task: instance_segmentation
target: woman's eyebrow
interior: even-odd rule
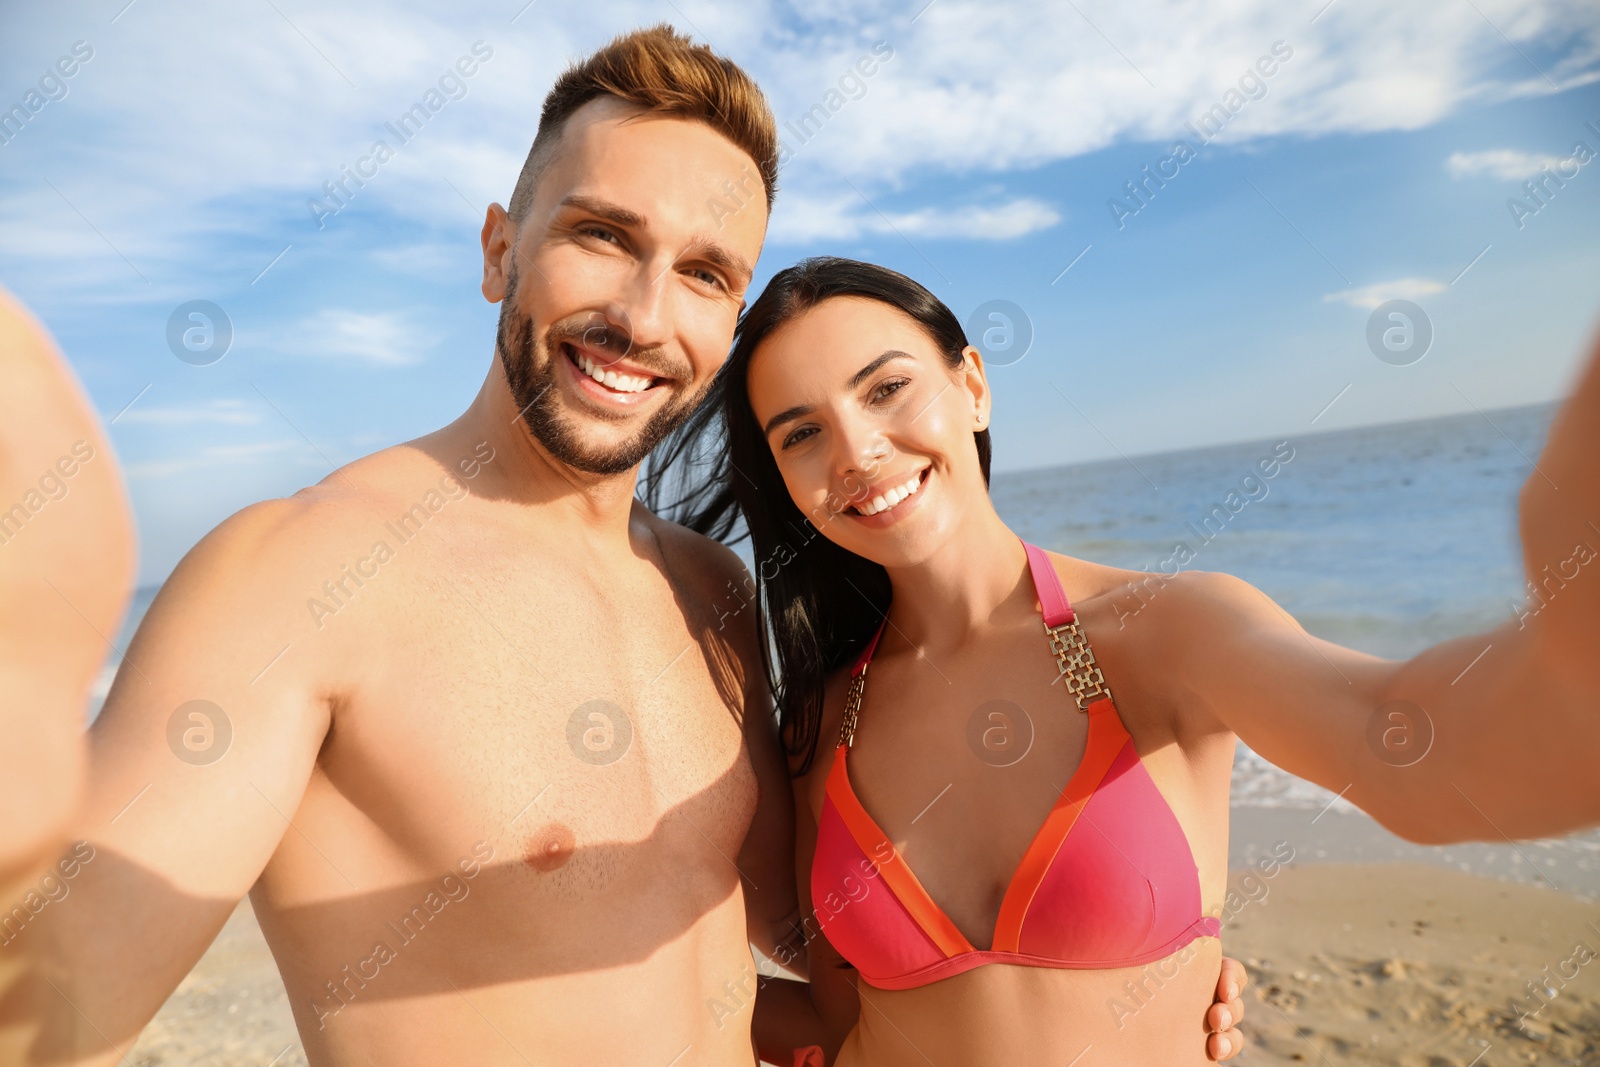
[[[899,350],[887,350],[854,374],[847,383],[847,388],[854,390],[881,367],[892,360],[903,358],[914,359],[910,354]],[[805,416],[815,409],[810,405],[796,405],[777,414],[765,424],[763,431],[765,435],[770,435],[778,426]]]
[[[780,412],[767,422],[763,431],[765,435],[769,435],[778,427],[783,424],[800,418],[808,414],[814,409],[809,405],[798,405]]]
[[[898,358],[914,359],[906,352],[895,350],[887,350],[854,374],[847,384],[848,389],[855,389],[886,363]]]

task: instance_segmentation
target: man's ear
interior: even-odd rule
[[[961,375],[961,385],[967,390],[973,401],[974,431],[988,428],[991,412],[992,395],[987,383],[982,354],[974,347],[969,345],[962,351],[964,366],[956,372]]]
[[[516,226],[499,203],[491,203],[488,207],[480,237],[483,253],[483,276],[480,290],[490,303],[498,303],[505,298],[511,265],[510,258],[515,247]]]

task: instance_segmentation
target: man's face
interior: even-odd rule
[[[573,113],[539,182],[532,204],[519,226],[497,221],[494,208],[485,229],[485,296],[502,302],[497,344],[511,393],[531,433],[558,461],[593,474],[620,474],[632,468],[696,407],[726,356],[765,231],[767,207],[759,172],[753,159],[706,124],[647,116],[617,99],[601,97]]]

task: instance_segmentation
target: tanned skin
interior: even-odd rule
[[[259,503],[228,519],[187,554],[147,612],[91,735],[87,799],[70,832],[94,848],[65,901],[42,911],[24,935],[32,954],[0,1006],[0,1024],[27,1046],[23,1062],[109,1064],[119,1060],[248,892],[282,974],[309,1059],[315,1065],[670,1063],[750,1065],[756,978],[751,946],[769,954],[799,915],[793,868],[794,807],[760,664],[753,612],[723,627],[717,607],[746,577],[731,551],[653,516],[634,500],[637,467],[602,474],[556,456],[523,417],[536,409],[566,428],[566,446],[589,458],[625,451],[668,406],[693,403],[725,358],[767,226],[764,201],[718,217],[705,208],[755,169],[746,153],[704,124],[643,114],[605,97],[572,116],[523,219],[491,205],[482,230],[484,297],[506,303],[502,337],[532,339],[495,352],[476,399],[441,430],[355,461],[289,498]],[[783,1059],[821,1030],[793,1000],[779,1002],[762,1048]],[[526,355],[551,392],[519,404],[503,366]],[[652,383],[626,396],[579,372],[578,356]]]
[[[67,848],[83,786],[85,761],[82,733],[89,688],[110,650],[132,586],[134,547],[131,517],[113,454],[89,404],[45,330],[11,294],[0,288],[0,493],[0,900],[9,905],[0,918],[0,1004],[21,1004],[24,979],[37,968],[39,939],[27,936],[28,929],[69,894],[84,850]],[[19,1063],[31,1038],[29,1027],[0,1026],[0,1063]]]

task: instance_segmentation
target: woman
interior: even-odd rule
[[[1483,657],[1473,686],[1451,687],[1484,638],[1449,643],[1398,664],[1314,640],[1254,588],[1226,575],[1191,572],[1168,578],[1112,568],[1027,547],[1006,528],[987,497],[991,396],[980,357],[949,310],[916,282],[881,267],[822,258],[780,272],[747,313],[718,386],[727,445],[722,493],[696,524],[714,530],[734,499],[752,536],[784,742],[794,762],[801,906],[825,935],[810,943],[811,997],[830,1034],[829,1062],[874,1067],[921,1064],[1204,1064],[1196,1026],[1217,979],[1226,870],[1229,782],[1236,737],[1288,771],[1343,792],[1393,828],[1422,840],[1465,808],[1424,762],[1403,772],[1364,742],[1374,715],[1404,699],[1492,738],[1508,686],[1562,700],[1524,662],[1549,649],[1513,634],[1494,634],[1513,654]],[[1446,761],[1460,796],[1480,790],[1493,810],[1510,810],[1490,781],[1506,760],[1492,757],[1488,779]],[[1546,640],[1564,641],[1595,620],[1584,614]]]

